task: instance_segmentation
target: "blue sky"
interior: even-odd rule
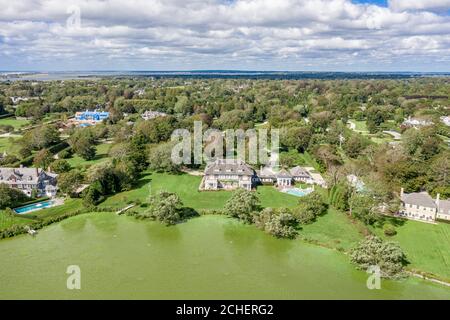
[[[0,70],[170,70],[215,69],[338,71],[450,71],[450,0],[257,0],[71,0],[70,5],[58,0],[0,0]]]

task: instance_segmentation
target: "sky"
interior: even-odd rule
[[[405,71],[450,72],[450,0],[76,0],[0,0],[0,70],[13,71],[158,70],[279,70],[289,71]]]

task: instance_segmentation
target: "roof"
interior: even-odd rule
[[[295,177],[298,176],[310,176],[309,172],[304,168],[299,166],[293,167],[295,168],[290,169],[290,174]]]
[[[209,175],[226,174],[231,174],[243,176],[252,176],[255,174],[254,170],[243,161],[242,160],[226,159],[219,159],[214,162],[207,165],[205,169],[205,174]]]
[[[280,170],[277,174],[276,172],[276,177],[279,178],[292,178],[292,176],[287,170],[284,169]]]
[[[450,215],[450,200],[440,200],[439,205],[439,213],[444,214]]]
[[[12,179],[16,181],[22,181],[26,182],[30,184],[37,184],[42,173],[49,177],[54,178],[58,175],[51,173],[47,173],[43,170],[38,168],[0,168],[0,183],[7,183],[5,184],[12,183],[8,180]]]
[[[426,192],[421,192],[419,193],[410,193],[408,194],[404,193],[401,198],[402,201],[406,204],[414,205],[431,208],[437,208],[437,206],[433,198]]]

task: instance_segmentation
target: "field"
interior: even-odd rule
[[[201,181],[201,177],[186,174],[174,175],[158,173],[146,174],[141,180],[137,188],[128,192],[124,192],[113,196],[107,199],[103,205],[108,207],[112,206],[119,207],[130,201],[140,200],[142,202],[146,202],[151,193],[153,195],[162,190],[178,193],[185,206],[200,210],[205,209],[207,210],[222,209],[225,203],[230,197],[232,193],[226,191],[204,192],[197,191]],[[294,207],[297,203],[299,198],[279,192],[271,186],[265,186],[258,188],[258,195],[264,207]]]
[[[101,144],[97,146],[96,147],[97,151],[96,155],[94,159],[89,161],[83,159],[77,155],[75,155],[71,158],[67,160],[72,167],[84,167],[84,166],[96,164],[107,160],[109,151],[111,146],[111,144]]]
[[[14,127],[14,130],[17,130],[24,126],[28,125],[31,122],[27,120],[19,120],[15,118],[3,118],[5,119],[0,119],[0,125],[10,125]]]
[[[14,225],[23,225],[32,223],[38,220],[44,220],[48,218],[56,217],[64,214],[74,212],[78,210],[82,209],[82,205],[81,200],[77,199],[67,199],[63,205],[51,208],[45,209],[28,214],[20,215],[16,215],[12,217],[8,216],[4,211],[0,210],[0,230],[5,229]]]
[[[408,267],[411,269],[415,269],[428,272],[442,277],[450,282],[450,224],[442,222],[436,225],[413,221],[400,220],[396,220],[399,225],[397,228],[397,236],[389,237],[388,239],[399,243],[401,247],[405,252],[410,263]],[[384,237],[381,230],[377,229],[375,232]]]
[[[6,152],[9,154],[16,154],[20,148],[19,144],[17,142],[19,138],[7,137],[0,137],[0,153]]]
[[[107,199],[101,206],[108,207],[115,207],[119,208],[124,207],[127,202],[139,200],[142,202],[146,202],[150,194],[155,194],[161,190],[176,192],[182,200],[185,206],[199,210],[204,209],[222,209],[232,193],[227,191],[205,192],[199,192],[198,187],[202,178],[185,174],[181,175],[173,175],[154,173],[143,176],[141,180],[140,185],[137,189],[115,195]],[[331,248],[348,249],[358,241],[362,239],[359,229],[343,214],[331,208],[326,215],[319,217],[315,223],[305,226],[299,231],[300,237],[306,240],[326,246]],[[263,207],[295,207],[301,199],[278,191],[273,186],[261,186],[257,188],[257,193]]]

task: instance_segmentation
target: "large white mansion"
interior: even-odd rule
[[[231,190],[241,188],[248,190],[252,190],[258,184],[272,184],[282,188],[288,188],[292,186],[294,182],[300,182],[310,184],[314,184],[326,187],[325,181],[320,174],[316,172],[311,168],[296,167],[289,170],[285,169],[277,170],[269,166],[263,167],[259,170],[255,170],[251,167],[241,160],[227,159],[219,159],[207,165],[204,172],[204,177],[200,186],[200,190]]]

